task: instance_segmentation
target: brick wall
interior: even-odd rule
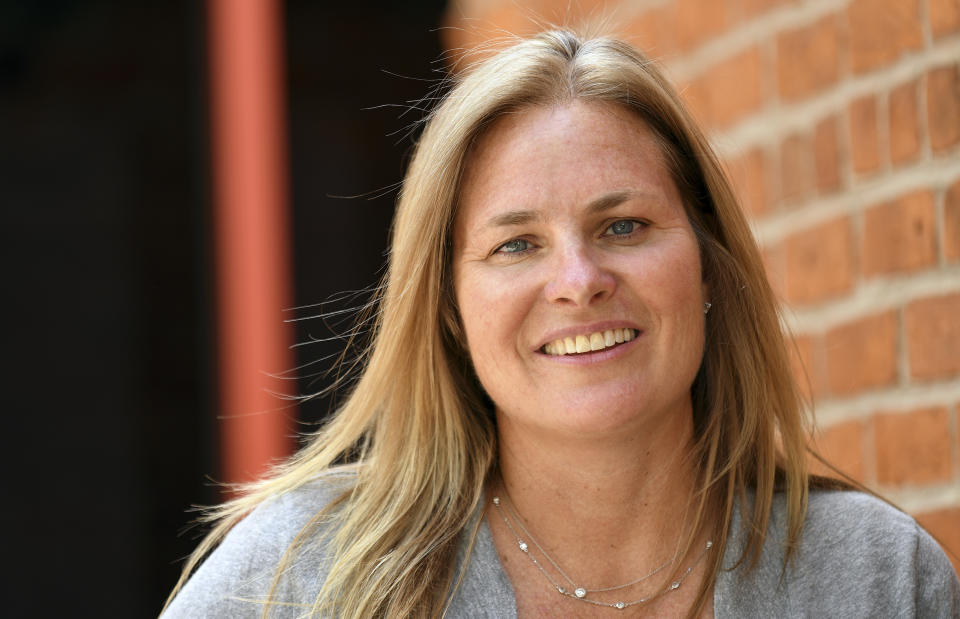
[[[524,34],[537,30],[537,22],[572,23],[602,19],[665,66],[725,160],[762,246],[772,284],[789,309],[787,322],[796,335],[796,371],[804,376],[816,406],[817,446],[835,465],[901,505],[960,556],[960,214],[960,0],[625,0],[620,2],[480,0],[453,0],[448,8],[446,42],[450,49],[470,47],[507,33]]]

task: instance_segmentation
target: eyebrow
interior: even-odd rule
[[[636,191],[624,190],[606,194],[592,201],[588,204],[586,209],[589,214],[598,214],[615,207],[639,194]]]
[[[537,221],[541,219],[540,212],[532,210],[515,210],[499,214],[488,220],[484,227],[489,228],[501,227],[526,224],[532,221]],[[638,192],[629,190],[623,190],[605,194],[591,201],[586,207],[587,213],[592,215],[601,213],[615,207],[632,198],[642,194]]]

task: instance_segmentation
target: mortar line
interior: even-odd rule
[[[731,29],[687,52],[680,58],[668,62],[674,75],[679,79],[684,81],[697,77],[713,66],[720,59],[727,59],[750,48],[779,33],[808,25],[831,13],[838,12],[846,9],[847,2],[839,3],[835,0],[807,1],[801,4],[775,8],[760,16],[751,19],[738,27]]]
[[[957,427],[960,422],[958,418],[960,406],[955,403],[948,407],[948,427],[951,451],[952,475],[954,481],[960,484],[960,428]]]
[[[821,400],[816,404],[815,415],[816,423],[819,428],[827,429],[845,421],[870,419],[877,410],[895,414],[906,414],[913,410],[940,406],[949,407],[960,400],[960,378],[934,383],[915,383],[904,387],[898,386],[875,390],[845,398],[835,398],[828,400]]]
[[[891,500],[895,504],[911,514],[920,514],[960,506],[960,484],[954,483],[943,483],[912,488],[906,487],[879,487],[880,493]]]
[[[722,156],[728,156],[761,143],[774,140],[783,135],[798,131],[807,130],[824,117],[845,108],[851,101],[866,95],[874,94],[922,76],[931,70],[941,66],[955,64],[960,56],[960,36],[941,42],[921,53],[907,54],[891,65],[862,75],[850,76],[823,90],[811,97],[794,103],[782,103],[778,106],[767,105],[733,126],[712,132],[711,139]]]
[[[788,236],[845,215],[850,215],[916,190],[939,189],[945,188],[960,175],[960,148],[955,148],[935,159],[917,162],[885,174],[873,175],[862,180],[852,182],[845,191],[832,195],[810,199],[806,204],[792,209],[778,211],[751,222],[751,226],[759,243],[764,246],[781,241]]]
[[[786,306],[783,311],[783,322],[790,331],[799,335],[804,334],[824,333],[835,326],[846,323],[861,317],[876,314],[906,305],[918,299],[941,296],[960,291],[960,264],[937,269],[933,268],[924,272],[908,272],[873,278],[858,285],[851,294],[816,307],[802,307]]]

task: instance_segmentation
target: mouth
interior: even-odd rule
[[[545,354],[555,356],[583,354],[611,348],[632,340],[639,334],[638,330],[630,328],[617,328],[558,339],[544,345],[539,351]]]

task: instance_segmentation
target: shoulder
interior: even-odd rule
[[[905,613],[911,609],[920,615],[960,617],[960,583],[950,561],[935,540],[908,515],[878,498],[859,492],[822,491],[811,493],[795,573],[821,585],[832,582],[832,588],[852,601],[850,591],[855,588],[857,595],[877,600],[887,598],[887,608],[895,608],[898,603]],[[833,581],[848,581],[844,585]]]
[[[270,529],[272,536],[289,544],[305,525],[344,493],[352,488],[356,481],[356,471],[351,468],[339,468],[329,470],[315,476],[294,489],[271,496],[263,502],[238,524],[234,529],[239,529],[243,526],[261,529]]]
[[[812,491],[809,496],[807,512],[802,535],[802,543],[808,552],[819,552],[831,549],[835,552],[858,549],[861,553],[868,552],[881,546],[901,548],[915,543],[918,535],[922,533],[913,518],[884,501],[865,493],[850,491]],[[786,522],[786,507],[783,495],[778,494],[774,509],[779,521]]]
[[[268,498],[234,526],[219,545],[203,562],[164,613],[164,617],[259,617],[272,588],[275,600],[283,605],[271,611],[271,616],[300,615],[313,603],[318,573],[325,573],[325,553],[322,546],[311,545],[288,560],[278,580],[278,568],[285,559],[289,548],[304,533],[319,534],[325,527],[318,517],[327,507],[353,485],[356,476],[350,469],[335,469],[319,475],[295,489]]]
[[[847,491],[812,491],[799,544],[789,564],[784,564],[787,512],[784,495],[776,495],[766,537],[759,561],[752,570],[745,563],[718,578],[719,593],[746,602],[738,611],[741,615],[762,614],[848,616],[897,615],[960,616],[960,585],[950,563],[938,545],[911,517],[879,499],[863,493]],[[731,531],[731,542],[725,557],[725,566],[732,566],[742,551],[744,539],[742,531]]]

